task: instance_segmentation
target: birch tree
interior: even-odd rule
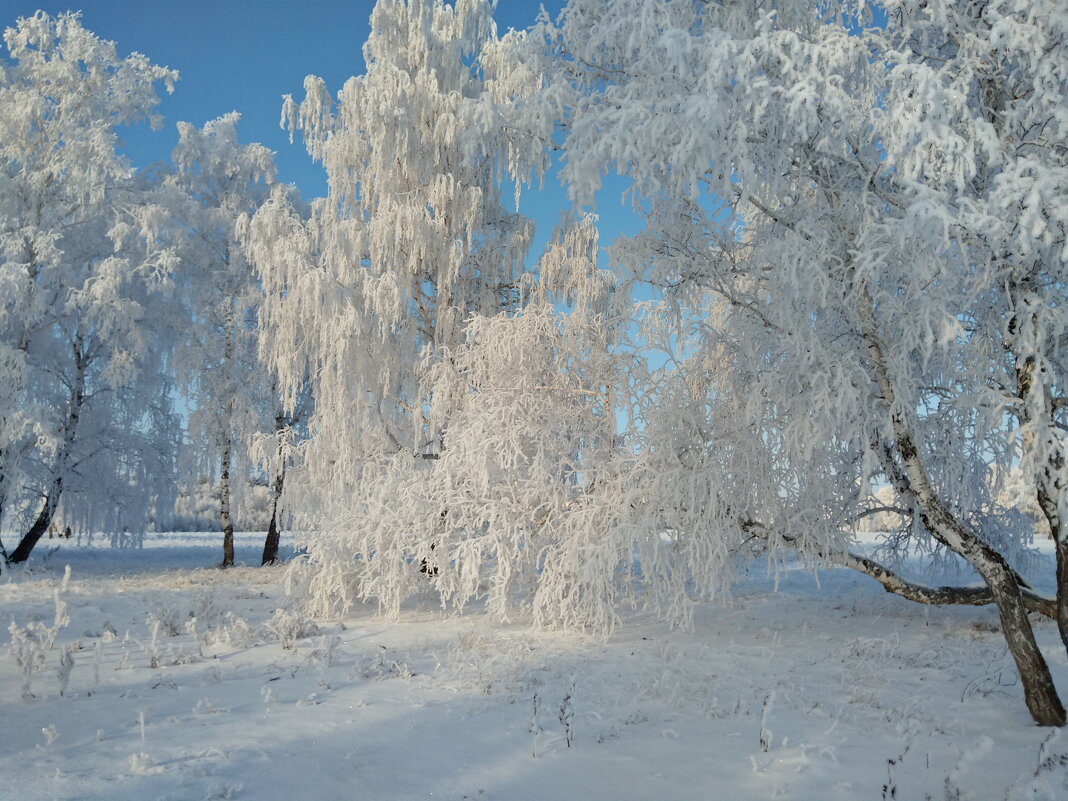
[[[995,603],[1035,722],[1062,726],[1066,716],[1026,614],[1031,610],[1053,615],[1065,631],[1064,459],[1065,229],[1065,76],[1068,72],[1068,30],[1053,2],[888,2],[886,27],[869,25],[864,4],[698,4],[684,0],[572,0],[557,24],[543,23],[536,32],[560,84],[569,86],[565,172],[576,200],[589,200],[606,170],[630,175],[648,217],[647,229],[617,249],[619,258],[661,290],[682,323],[665,341],[690,338],[675,404],[657,403],[648,432],[664,432],[654,453],[674,453],[676,487],[698,471],[702,493],[668,491],[653,501],[690,538],[791,549],[860,570],[903,596],[925,603]],[[848,549],[857,521],[873,511],[872,490],[885,483],[894,489],[893,507],[909,521],[898,544],[926,539],[974,568],[986,587],[926,587]],[[1019,462],[1030,469],[1037,499],[1058,547],[1058,600],[1036,596],[1021,575],[1030,532],[990,498],[991,474]],[[704,529],[684,513],[699,502],[714,510]],[[696,415],[681,441],[677,410]]]
[[[234,565],[234,502],[243,495],[233,490],[246,487],[253,465],[248,453],[250,439],[270,427],[275,395],[271,377],[258,358],[258,317],[261,295],[258,279],[246,256],[238,226],[263,203],[275,174],[272,152],[260,144],[242,145],[237,138],[238,113],[230,113],[198,128],[188,123],[179,123],[179,142],[172,155],[176,170],[172,183],[179,206],[176,214],[182,230],[183,288],[191,322],[180,344],[177,361],[181,387],[192,404],[187,435],[195,478],[219,476],[219,521],[223,536],[223,568]]]
[[[302,530],[336,532],[361,522],[366,496],[382,491],[389,477],[375,467],[382,460],[420,464],[441,457],[446,432],[429,419],[433,390],[424,377],[462,342],[471,315],[492,316],[517,309],[532,227],[526,217],[505,208],[500,178],[505,175],[518,184],[544,164],[552,120],[530,122],[511,114],[511,99],[538,89],[537,77],[507,70],[488,1],[468,0],[449,6],[437,0],[381,0],[372,12],[370,36],[364,48],[366,74],[351,78],[334,99],[319,78],[306,78],[304,100],[285,102],[282,121],[302,136],[310,155],[325,166],[329,196],[314,203],[306,220],[283,190],[277,190],[250,223],[249,247],[267,295],[261,317],[266,333],[264,354],[290,403],[308,375],[316,409],[308,427],[314,432],[286,481]],[[353,562],[355,555],[336,552],[341,563]],[[315,543],[333,548],[325,532]]]
[[[422,382],[428,399],[427,420],[431,430],[442,432],[437,459],[414,459],[403,451],[366,457],[361,466],[361,493],[349,500],[352,510],[343,527],[317,540],[310,554],[309,605],[318,614],[335,614],[362,600],[374,600],[390,615],[410,596],[432,592],[445,607],[460,611],[470,601],[485,600],[488,612],[504,620],[519,612],[542,625],[567,625],[609,630],[615,622],[615,567],[628,567],[633,552],[624,538],[602,542],[602,530],[619,511],[605,509],[617,482],[616,410],[623,381],[622,364],[609,350],[622,325],[611,276],[596,267],[596,229],[589,220],[563,230],[539,262],[539,274],[522,279],[519,311],[469,317],[464,339],[426,369]]]
[[[172,478],[173,458],[163,426],[174,423],[169,411],[169,386],[162,368],[172,320],[166,306],[174,251],[152,234],[163,212],[153,186],[135,176],[129,163],[116,152],[118,126],[145,120],[158,127],[156,83],[172,88],[177,73],[154,65],[138,53],[120,58],[113,43],[102,41],[81,26],[77,15],[49,16],[40,11],[3,32],[8,55],[0,65],[0,331],[0,363],[4,368],[0,432],[0,493],[7,521],[29,524],[10,560],[25,561],[62,503],[70,517],[88,513],[98,525],[143,527],[154,489]],[[132,509],[131,518],[122,524],[117,518]]]

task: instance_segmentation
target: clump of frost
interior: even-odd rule
[[[54,723],[42,728],[42,733],[45,739],[45,747],[50,746],[58,739],[59,735],[57,728]]]
[[[162,772],[163,768],[155,764],[154,760],[147,753],[139,752],[129,756],[129,772],[136,775],[154,775]]]
[[[47,645],[50,650],[53,646],[59,631],[69,625],[70,621],[67,599],[71,574],[71,566],[66,564],[63,577],[57,587],[53,589],[54,611],[54,618],[52,627],[48,631],[48,638]]]
[[[59,695],[64,696],[69,685],[70,679],[74,666],[74,654],[81,649],[81,645],[80,641],[76,641],[67,645],[60,654],[59,665],[57,669],[57,677],[59,688]]]

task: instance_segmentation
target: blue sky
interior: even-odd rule
[[[55,0],[0,0],[0,27],[9,27],[21,16],[30,16],[39,8],[52,15],[71,10],[81,10],[84,26],[99,36],[116,42],[121,55],[138,50],[157,64],[179,70],[181,77],[174,94],[163,99],[164,129],[152,133],[144,125],[127,133],[125,150],[137,166],[167,159],[177,140],[176,123],[181,120],[199,125],[234,109],[243,115],[239,130],[242,140],[262,142],[276,152],[280,180],[296,183],[307,198],[325,195],[325,179],[321,168],[311,162],[299,140],[292,144],[278,125],[283,94],[289,93],[300,100],[305,75],[320,75],[334,93],[349,76],[363,72],[362,45],[366,39],[373,0]],[[495,16],[501,29],[526,27],[535,19],[540,3],[529,0],[503,0]],[[544,0],[545,7],[553,14],[563,5],[562,0]]]

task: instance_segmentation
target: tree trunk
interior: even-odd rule
[[[1063,469],[1064,455],[1060,448],[1056,448],[1049,458],[1049,463],[1040,470],[1037,479],[1037,500],[1050,529],[1050,535],[1054,542],[1056,555],[1056,591],[1058,628],[1062,643],[1068,653],[1068,534],[1061,519],[1057,497],[1063,490],[1055,476]]]
[[[1058,696],[1047,664],[1036,642],[1016,574],[1001,555],[964,526],[939,497],[927,474],[905,413],[898,407],[892,379],[882,348],[870,295],[864,290],[858,309],[874,375],[890,418],[895,438],[893,449],[900,461],[903,474],[895,477],[905,484],[916,504],[921,523],[933,537],[969,562],[989,587],[999,612],[1004,637],[1016,664],[1024,691],[1025,702],[1037,725],[1063,726],[1066,722],[1066,712]]]
[[[78,334],[72,344],[76,370],[69,405],[68,417],[63,429],[63,440],[53,470],[53,480],[43,506],[37,518],[9,558],[8,562],[17,563],[25,561],[48,528],[61,499],[64,479],[74,447],[82,408],[84,402],[85,374],[88,361],[83,351],[83,338]]]
[[[223,534],[223,560],[220,567],[226,568],[235,565],[233,529],[230,511],[230,468],[232,445],[228,434],[223,450],[220,484],[220,518]]]
[[[1025,701],[1035,723],[1045,726],[1064,726],[1068,721],[1065,710],[1059,698],[1046,662],[1034,638],[1033,630],[1017,584],[1010,571],[1003,571],[996,577],[986,579],[993,593],[1000,615],[1004,635],[1017,666],[1023,684]]]
[[[6,505],[5,475],[0,470],[0,527],[4,518],[4,509]],[[0,574],[2,571],[3,567],[7,565],[9,558],[8,552],[3,544],[2,539],[0,539]],[[1,459],[6,459],[6,453],[0,458]]]
[[[261,566],[274,564],[277,560],[280,537],[277,520],[278,520],[278,498],[276,494],[273,504],[271,517],[262,553]]]
[[[224,524],[223,533],[223,560],[220,567],[226,568],[234,566],[235,562],[234,545],[234,532],[232,524],[228,522]]]
[[[272,513],[262,554],[261,566],[272,564],[277,561],[280,536],[278,525],[278,518],[280,499],[283,491],[286,472],[286,456],[284,444],[284,436],[287,426],[287,418],[281,410],[275,417],[277,448],[278,468],[273,487]],[[272,395],[276,389],[272,384]]]
[[[280,536],[278,522],[280,499],[284,487],[285,471],[284,460],[280,466],[275,482],[272,509],[272,513],[262,554],[261,565],[269,565],[277,561]]]
[[[1018,313],[1013,315],[1008,324],[1009,341],[1005,344],[1015,360],[1017,409],[1016,415],[1022,427],[1030,428],[1023,438],[1025,452],[1034,447],[1036,437],[1035,423],[1047,428],[1052,418],[1053,403],[1048,386],[1035,386],[1036,357],[1022,352],[1018,339],[1022,325],[1021,320],[1029,316],[1034,323],[1034,314],[1027,311],[1028,305],[1024,300],[1026,287],[1015,284],[1010,287],[1010,298]],[[1063,488],[1057,478],[1064,465],[1065,456],[1054,435],[1051,439],[1051,450],[1044,464],[1037,465],[1034,477],[1037,503],[1048,525],[1051,537],[1055,544],[1057,563],[1056,573],[1057,623],[1063,646],[1068,651],[1068,534],[1063,529],[1058,503],[1058,498]]]
[[[50,496],[45,498],[45,503],[36,519],[10,556],[8,561],[12,563],[20,563],[26,561],[35,546],[47,530],[51,522],[55,507]]]
[[[1068,651],[1068,542],[1062,538],[1055,540],[1057,563],[1056,569],[1057,587],[1056,603],[1058,628],[1063,645]]]
[[[1003,634],[1017,667],[1024,690],[1025,700],[1035,722],[1040,725],[1063,726],[1067,722],[1065,710],[1058,696],[1047,664],[1036,642],[1017,575],[1001,555],[965,528],[942,503],[929,483],[914,445],[907,435],[899,432],[897,446],[919,506],[920,519],[927,531],[938,540],[968,561],[985,581],[998,608]]]

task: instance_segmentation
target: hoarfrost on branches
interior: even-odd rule
[[[0,365],[0,511],[11,524],[29,526],[10,559],[23,561],[62,505],[64,520],[114,530],[144,528],[152,505],[167,505],[176,431],[163,359],[173,319],[167,302],[176,255],[166,241],[157,241],[152,233],[165,211],[151,182],[141,180],[117,151],[116,127],[146,119],[158,126],[156,84],[172,87],[178,75],[136,54],[120,58],[113,43],[102,41],[82,27],[76,14],[49,16],[40,11],[3,32],[8,55],[0,67]]]
[[[684,1],[572,0],[556,24],[542,20],[535,33],[546,43],[544,70],[572,91],[566,103],[566,175],[576,199],[589,200],[606,170],[630,175],[648,222],[644,232],[616,246],[617,259],[662,291],[673,344],[685,342],[682,364],[697,382],[676,381],[678,401],[661,396],[651,418],[670,418],[699,399],[707,411],[694,426],[693,445],[717,474],[716,502],[740,536],[847,564],[918,600],[977,602],[975,593],[919,587],[846,550],[858,521],[878,508],[871,496],[882,484],[893,488],[892,508],[911,520],[906,532],[962,557],[984,580],[996,603],[1036,721],[1063,724],[1064,715],[1024,610],[1037,604],[1015,568],[1033,530],[1007,526],[989,491],[992,475],[1019,463],[1033,474],[1035,493],[1059,550],[1057,615],[1063,637],[1068,628],[1068,550],[1060,521],[1064,512],[1065,258],[1065,77],[1068,58],[1066,19],[1051,2],[963,3],[890,2],[885,26],[869,25],[864,4],[697,5]],[[676,485],[693,474],[680,458]],[[708,527],[687,536],[719,536]]]
[[[249,251],[261,274],[266,297],[261,315],[265,331],[264,354],[290,404],[309,376],[316,409],[308,427],[315,433],[301,449],[287,492],[301,512],[296,527],[315,533],[320,608],[350,601],[358,568],[354,551],[335,551],[334,534],[354,527],[379,525],[387,541],[362,554],[388,570],[363,589],[393,606],[401,590],[400,574],[419,570],[419,559],[402,544],[409,533],[366,518],[368,503],[375,508],[445,453],[444,417],[430,375],[453,360],[473,317],[512,313],[522,305],[525,260],[532,233],[531,221],[502,205],[501,177],[506,174],[517,186],[543,165],[552,123],[531,124],[515,117],[509,99],[538,88],[535,78],[512,79],[491,16],[492,4],[479,0],[448,6],[438,0],[388,1],[376,4],[365,50],[366,74],[350,79],[334,101],[319,78],[308,77],[303,102],[286,101],[283,121],[301,134],[312,157],[322,162],[328,177],[328,197],[314,202],[306,219],[287,192],[278,188],[249,225]],[[402,495],[392,511],[411,513],[415,503]]]
[[[184,267],[180,284],[190,323],[178,345],[176,363],[179,385],[191,404],[185,467],[186,481],[218,480],[218,517],[223,536],[223,566],[232,566],[234,519],[241,513],[240,504],[248,499],[248,478],[254,467],[248,451],[253,437],[272,429],[277,394],[269,371],[260,363],[258,318],[262,295],[257,278],[242,245],[243,225],[268,196],[275,172],[272,153],[260,144],[241,145],[237,137],[238,114],[232,113],[206,123],[201,130],[187,123],[179,123],[179,142],[173,154],[176,171],[168,183],[174,194],[178,239]]]

